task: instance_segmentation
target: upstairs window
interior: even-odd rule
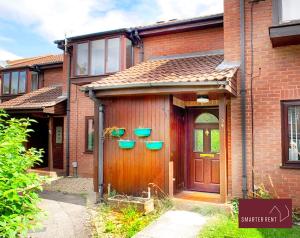
[[[76,74],[79,75],[87,75],[88,73],[88,43],[77,44],[77,56],[76,63],[77,61],[76,68]]]
[[[25,93],[26,91],[26,80],[27,74],[26,76],[26,71],[13,71],[15,72],[5,73],[4,72],[3,79],[3,87],[2,91],[4,95],[9,95],[9,94],[13,95]]]
[[[3,94],[9,94],[10,92],[10,73],[4,73],[3,78]]]
[[[281,22],[283,23],[293,21],[300,20],[300,1],[298,0],[281,0]]]
[[[34,91],[38,89],[39,87],[39,77],[37,72],[31,72],[31,91]]]
[[[103,75],[108,73],[112,73],[116,72],[120,70],[120,38],[110,38],[108,39],[103,39],[86,42],[77,44],[76,61],[75,72],[76,76],[83,76],[92,75],[90,76],[99,75]]]

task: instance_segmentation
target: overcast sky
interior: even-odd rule
[[[60,53],[53,41],[59,39],[63,39],[65,34],[71,36],[125,27],[130,27],[154,23],[161,20],[180,19],[195,17],[223,12],[223,0],[0,0],[0,60],[4,60],[53,53]]]

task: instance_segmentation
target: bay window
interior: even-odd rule
[[[108,73],[112,73],[116,72],[120,70],[120,37],[116,38],[112,38],[95,40],[87,42],[82,43],[78,43],[76,49],[76,53],[75,76],[84,76],[91,75],[89,76],[99,75],[103,75]]]
[[[283,101],[282,104],[282,134],[283,156],[283,166],[299,166],[300,169],[300,101]]]

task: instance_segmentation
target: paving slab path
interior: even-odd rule
[[[75,194],[68,194],[59,192],[49,191],[45,191],[40,194],[42,200],[40,204],[40,208],[46,211],[47,217],[42,221],[43,225],[39,230],[29,233],[28,237],[35,238],[81,238],[90,237],[90,233],[88,227],[86,226],[88,218],[88,214],[86,206],[86,200],[83,195]]]
[[[135,234],[135,238],[195,238],[199,233],[202,227],[206,222],[206,218],[198,213],[188,211],[176,210],[170,210],[165,213],[159,218],[154,222],[147,227],[136,235]]]

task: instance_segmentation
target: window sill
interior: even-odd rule
[[[278,25],[276,25],[269,27],[269,34],[271,42],[273,47],[277,47],[291,45],[300,44],[300,22],[296,20],[296,22],[283,23]]]
[[[279,167],[282,169],[300,169],[300,164],[296,165],[283,165]]]
[[[84,151],[84,154],[93,154],[95,152],[91,151]]]

